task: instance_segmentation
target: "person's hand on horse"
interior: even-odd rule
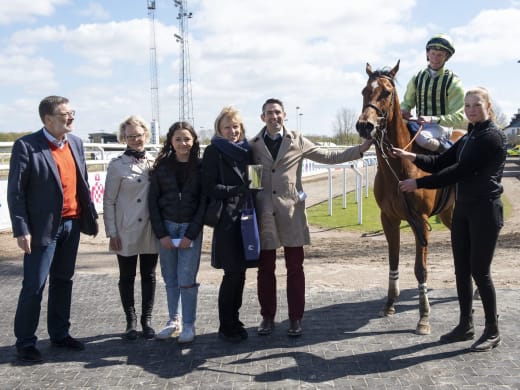
[[[413,191],[417,190],[417,184],[415,179],[405,179],[407,180],[399,181],[399,187],[400,191],[405,192],[415,192]]]
[[[404,150],[399,148],[393,147],[391,150],[391,156],[395,158],[400,158],[411,161],[414,161],[416,157],[415,153],[408,152]]]
[[[401,110],[401,114],[403,118],[403,119],[408,120],[408,121],[413,120],[412,116],[410,112],[406,110]]]
[[[419,116],[416,120],[416,122],[420,124],[429,123],[438,123],[439,118],[435,116]]]

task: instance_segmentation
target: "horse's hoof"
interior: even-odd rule
[[[431,328],[429,324],[424,324],[418,323],[416,329],[415,333],[418,335],[429,335],[431,332]]]
[[[387,317],[392,316],[394,315],[396,311],[394,307],[385,307],[384,309],[379,312],[380,317]]]

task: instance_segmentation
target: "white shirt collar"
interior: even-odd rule
[[[274,134],[271,134],[266,128],[265,130],[264,137],[266,136],[270,138],[271,140],[275,141],[278,139],[283,137],[284,130],[283,129],[279,131]]]
[[[67,135],[68,134],[64,134],[64,136],[62,140],[59,140],[54,137],[44,126],[43,128],[43,132],[47,140],[55,145],[60,149],[64,147],[66,142],[68,142]]]

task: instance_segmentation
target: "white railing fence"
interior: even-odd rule
[[[89,174],[89,182],[91,190],[91,195],[98,213],[102,213],[103,204],[104,186],[107,166],[111,159],[120,155],[125,148],[125,144],[102,144],[84,143],[85,152]],[[9,168],[9,159],[13,142],[0,142],[0,231],[10,230],[11,225],[7,205],[6,192],[7,194],[7,180]],[[310,160],[304,160],[301,174],[305,177],[329,172],[329,189],[331,184],[331,170],[336,169],[343,169],[344,175],[347,168],[352,169],[358,166],[370,166],[375,156],[366,155],[363,160],[360,160],[343,165],[325,165],[316,163]],[[146,149],[155,154],[159,151],[162,145],[147,145]],[[329,214],[332,214],[331,192],[329,191]],[[368,183],[368,169],[365,174],[365,182]],[[346,181],[343,188],[346,194]],[[331,149],[338,149],[336,146]],[[355,198],[360,201],[361,198]],[[366,186],[368,190],[368,184]]]

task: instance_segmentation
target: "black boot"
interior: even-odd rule
[[[124,334],[124,338],[128,340],[136,340],[138,336],[137,327],[137,318],[134,307],[131,307],[126,315],[127,326]]]
[[[239,311],[242,305],[242,301],[243,293],[245,282],[245,272],[238,274],[238,278],[236,288],[234,303],[233,321],[236,331],[240,336],[242,340],[246,340],[248,337],[248,333],[244,326],[244,324],[240,321],[239,316]]]
[[[471,351],[478,352],[483,352],[488,351],[498,346],[501,342],[501,338],[499,333],[498,324],[496,320],[495,322],[490,324],[486,324],[484,331],[482,335],[470,348]]]
[[[474,330],[473,321],[471,316],[467,317],[461,317],[458,325],[450,332],[441,336],[439,340],[443,343],[450,343],[470,340],[474,338],[474,334],[475,334]]]
[[[155,332],[151,325],[152,313],[154,304],[155,286],[156,286],[155,273],[151,275],[141,275],[142,301],[142,310],[141,323],[143,331],[143,337],[146,339],[151,339],[155,337]]]
[[[125,314],[127,323],[125,332],[123,335],[124,338],[128,340],[136,340],[138,335],[137,330],[137,318],[134,305],[134,288],[133,283],[126,283],[120,280],[119,285],[119,290],[123,307]]]
[[[242,341],[244,339],[239,332],[238,328],[237,326],[233,324],[229,324],[225,325],[221,324],[219,327],[218,333],[218,337],[223,340],[228,342],[235,343]]]

